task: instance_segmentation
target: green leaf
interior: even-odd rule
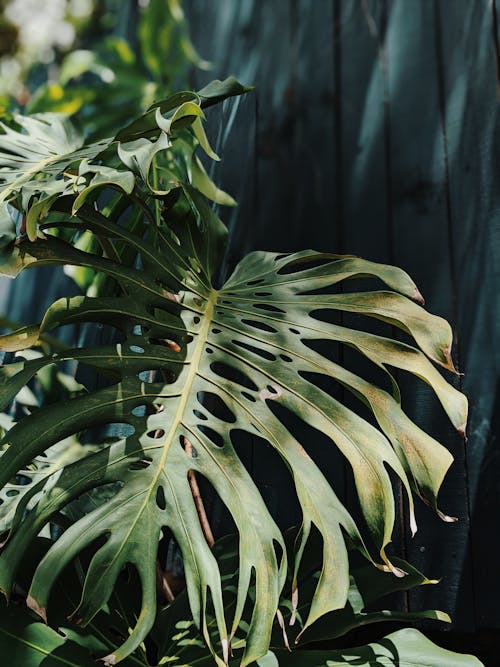
[[[221,81],[219,80],[214,80],[198,91],[198,95],[202,98],[202,107],[208,107],[216,104],[223,100],[233,96],[238,96],[254,90],[254,86],[246,86],[240,83],[233,75]]]
[[[7,609],[3,608],[0,611],[0,649],[4,660],[9,664],[27,667],[95,667],[95,663],[89,652],[75,642],[68,639],[43,623],[37,621],[33,615],[11,606]]]
[[[35,325],[27,325],[8,334],[0,335],[0,350],[12,352],[23,350],[36,344],[39,339],[39,327]]]
[[[406,629],[390,634],[379,641],[357,648],[329,651],[319,650],[284,652],[286,651],[275,652],[280,667],[345,667],[350,664],[360,667],[481,667],[482,663],[476,658],[470,655],[464,655],[449,651],[434,644],[418,631],[413,629]]]
[[[311,626],[304,629],[303,622],[307,617],[316,582],[321,572],[317,571],[299,584],[292,582],[292,590],[296,592],[291,599],[282,601],[281,606],[287,627],[287,632],[290,643],[301,644],[335,639],[344,635],[355,628],[382,622],[409,622],[421,619],[431,619],[448,623],[452,621],[445,612],[434,610],[414,612],[401,612],[380,608],[386,595],[400,591],[410,590],[423,585],[435,585],[437,581],[428,579],[421,573],[405,561],[395,558],[392,563],[407,574],[403,577],[394,577],[391,573],[383,572],[370,565],[352,570],[347,601],[345,607],[322,616]],[[271,645],[280,649],[283,644],[281,629],[275,628]],[[300,590],[299,605],[295,601]]]
[[[63,174],[70,166],[85,159],[93,159],[109,145],[109,140],[84,146],[82,137],[78,134],[65,115],[52,113],[47,113],[30,116],[15,115],[15,120],[20,129],[14,129],[0,122],[0,127],[3,131],[0,137],[0,202],[10,202],[27,215],[27,235],[32,241],[36,236],[36,227],[39,217],[45,214],[57,197],[74,192],[77,188],[77,179],[70,174]]]
[[[231,206],[235,206],[236,204],[235,200],[229,195],[215,186],[208,176],[200,160],[195,156],[191,165],[192,179],[192,185],[200,192],[208,198],[221,205]]]
[[[0,204],[0,257],[6,248],[7,252],[9,247],[16,238],[16,233],[15,224],[9,210],[8,204]]]
[[[95,174],[86,187],[82,189],[74,201],[72,209],[74,215],[89,197],[92,192],[105,186],[111,186],[119,188],[129,195],[132,191],[135,184],[135,179],[132,173],[127,171],[120,171],[116,169],[102,166],[89,165],[86,160],[82,160],[79,166],[79,172],[80,176],[85,176],[88,174]]]

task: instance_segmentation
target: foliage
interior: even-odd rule
[[[189,38],[188,26],[179,0],[150,0],[147,6],[139,14],[136,33],[134,37],[135,47],[122,35],[109,35],[97,42],[93,49],[76,49],[67,54],[63,59],[56,78],[39,87],[27,105],[29,113],[56,112],[70,114],[83,129],[86,136],[101,138],[110,135],[127,120],[138,116],[156,100],[166,96],[172,92],[175,82],[185,81],[187,68],[192,65],[205,70],[210,65],[198,55]]]
[[[392,367],[410,372],[431,386],[457,430],[464,432],[467,407],[465,397],[445,381],[432,362],[451,370],[451,329],[445,321],[424,311],[416,285],[403,270],[353,257],[305,251],[289,255],[255,252],[245,257],[221,288],[215,286],[228,232],[206,199],[225,205],[235,203],[210,180],[196,149],[216,159],[203,130],[204,107],[246,90],[233,79],[211,84],[198,93],[177,93],[156,104],[109,139],[87,144],[66,118],[55,114],[14,117],[0,136],[3,274],[15,277],[26,268],[54,264],[74,266],[85,294],[52,303],[41,321],[1,337],[0,345],[17,356],[1,369],[0,397],[3,409],[44,369],[69,362],[90,369],[102,379],[99,389],[75,385],[64,400],[33,409],[7,432],[2,442],[0,481],[5,490],[2,514],[8,534],[0,560],[0,586],[7,598],[22,574],[26,556],[44,527],[57,524],[62,533],[36,561],[26,586],[28,607],[52,622],[53,588],[76,559],[82,593],[74,598],[72,617],[82,628],[109,627],[97,619],[120,608],[116,601],[123,571],[128,570],[139,600],[135,618],[128,602],[120,641],[88,644],[107,662],[147,660],[144,642],[155,642],[164,661],[176,658],[165,642],[167,627],[189,630],[184,642],[206,655],[206,645],[219,665],[229,660],[229,645],[241,649],[240,664],[297,660],[280,654],[266,658],[281,600],[288,620],[304,638],[331,621],[334,635],[357,625],[388,618],[364,610],[369,601],[349,574],[349,550],[357,550],[369,561],[370,580],[379,572],[387,581],[425,583],[409,566],[387,556],[395,516],[393,492],[387,467],[400,479],[408,497],[413,531],[413,493],[437,510],[437,493],[452,459],[447,450],[404,415]],[[287,464],[304,517],[294,544],[288,546],[236,451],[239,437],[271,445]],[[287,421],[291,412],[330,437],[352,468],[366,529],[356,523]],[[231,514],[238,532],[237,563],[225,574],[192,487],[193,472],[211,485]],[[190,613],[182,596],[165,610],[157,611],[157,562],[159,538],[168,528],[182,551]],[[61,327],[86,321],[114,327],[119,342],[46,352],[47,336]],[[380,372],[380,384],[368,381],[344,367],[330,354],[333,344],[353,348]],[[26,615],[6,610],[6,627],[19,627],[53,652],[62,642]],[[364,324],[368,316],[402,329],[415,344],[372,333]],[[313,577],[304,577],[313,526],[323,541]],[[335,398],[323,383],[329,377],[359,400],[359,412]],[[120,423],[127,433],[123,438],[97,438],[96,427]],[[385,282],[385,290],[349,291],[352,278]],[[391,641],[410,657],[414,634],[394,635]],[[341,325],[334,319],[337,313],[358,313],[360,329]],[[57,448],[70,437],[78,444],[61,460]],[[94,506],[79,514],[72,508],[91,493]],[[357,656],[368,664],[376,649],[368,647]],[[438,648],[428,648],[435,665],[442,664]],[[205,643],[188,634],[198,627]],[[12,211],[23,215],[16,231]],[[25,350],[43,343],[41,355]],[[83,643],[64,628],[70,642]],[[440,612],[423,612],[432,617],[446,619]],[[45,454],[49,465],[37,464]]]
[[[83,667],[95,664],[91,658],[113,649],[119,636],[126,636],[130,621],[126,613],[132,607],[131,596],[134,582],[129,578],[120,578],[107,608],[102,610],[84,630],[67,622],[62,602],[75,604],[78,597],[77,568],[66,573],[54,597],[53,623],[58,628],[58,632],[44,624],[17,605],[0,609],[0,646],[6,655],[14,654],[28,667],[77,664]],[[364,667],[393,666],[424,667],[479,667],[480,663],[471,656],[458,655],[435,646],[415,630],[398,631],[373,644],[359,648],[330,651],[309,649],[291,652],[283,647],[283,631],[277,623],[269,650],[257,663],[263,667],[278,665],[293,667],[297,665],[339,665],[354,664]],[[418,614],[404,614],[387,611],[366,614],[361,611],[362,607],[391,592],[432,583],[405,562],[409,575],[402,579],[369,567],[354,569],[351,576],[349,599],[345,609],[334,612],[322,622],[322,629],[313,637],[332,638],[348,630],[369,623],[391,620],[410,620],[417,617],[447,619],[441,612],[422,612]],[[186,665],[199,664],[208,666],[214,663],[190,616],[188,603],[184,592],[167,608],[159,612],[147,652],[144,645],[121,663],[126,666],[175,663]],[[238,543],[232,536],[215,543],[214,552],[224,575],[232,580],[237,575]],[[245,642],[240,637],[234,637],[230,664],[237,665]],[[36,556],[50,547],[50,541],[38,539],[34,544]],[[290,614],[291,600],[282,599],[280,606],[287,621]],[[226,605],[234,607],[236,595],[230,592]],[[311,583],[320,573],[316,571],[309,579]],[[209,621],[209,631],[215,623],[213,617]],[[300,609],[296,620],[300,625]],[[247,624],[241,621],[241,631]]]

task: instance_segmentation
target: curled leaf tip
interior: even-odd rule
[[[116,664],[116,655],[114,654],[110,654],[100,659],[106,667],[110,667]]]
[[[408,573],[400,568],[395,566],[387,559],[383,565],[377,565],[377,568],[384,572],[391,573],[395,576],[399,578],[405,577]]]
[[[407,574],[407,572],[401,569],[394,566],[392,566],[391,569],[391,571],[396,577],[401,578],[405,577]]]
[[[444,521],[450,523],[454,523],[458,521],[458,517],[455,517],[447,515],[442,512],[438,509],[436,511],[440,519]]]
[[[47,624],[47,618],[46,607],[40,606],[38,602],[30,595],[27,596],[26,603],[27,607],[35,613],[42,619],[45,624]]]
[[[462,375],[455,367],[452,359],[451,352],[451,344],[443,349],[443,356],[445,360],[444,368],[445,367],[456,375]]]
[[[412,299],[418,303],[423,306],[425,305],[425,300],[424,298],[416,286],[415,286],[412,297]]]

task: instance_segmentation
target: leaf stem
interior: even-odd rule
[[[194,470],[188,470],[188,479],[191,491],[198,515],[201,527],[206,540],[209,547],[212,548],[215,541],[208,519],[197,480],[196,474]],[[184,448],[187,455],[192,458],[193,456],[193,448],[191,442],[183,435]]]

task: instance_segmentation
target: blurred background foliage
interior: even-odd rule
[[[21,110],[29,113],[44,112],[60,112],[70,114],[83,133],[94,139],[112,135],[115,128],[139,114],[157,99],[166,96],[177,87],[185,88],[191,66],[207,69],[210,65],[200,57],[190,41],[188,27],[180,0],[64,0],[0,0],[0,114]]]

